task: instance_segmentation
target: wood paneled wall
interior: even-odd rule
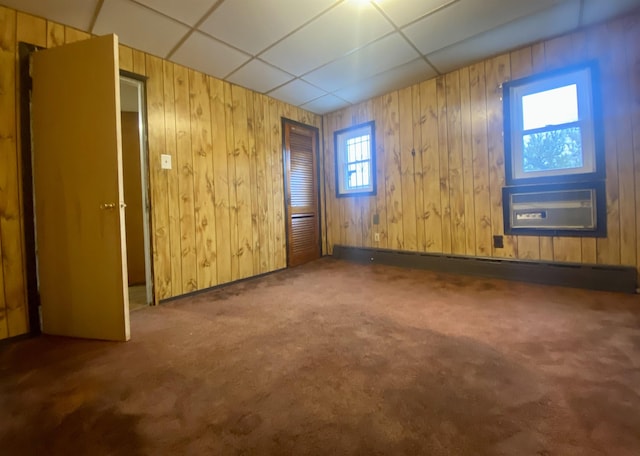
[[[450,73],[324,116],[326,207],[327,217],[326,247],[330,253],[334,244],[481,256],[638,266],[640,257],[640,31],[640,13],[629,16],[497,56]],[[606,153],[608,237],[599,239],[566,237],[504,236],[504,248],[493,248],[492,236],[504,234],[501,190],[505,183],[502,105],[500,83],[579,62],[596,59],[601,71]],[[368,120],[376,121],[377,195],[373,197],[335,198],[333,131]],[[380,215],[380,225],[372,225],[373,216]],[[374,232],[380,233],[380,242],[374,242]]]
[[[121,46],[119,63],[123,69],[147,76],[147,106],[153,245],[154,281],[157,299],[163,299],[286,267],[286,245],[284,207],[281,117],[320,127],[322,121],[319,116],[238,86],[233,85],[176,64]],[[160,154],[170,154],[173,158],[173,169],[164,171],[160,167]]]
[[[120,46],[120,68],[147,77],[147,104],[152,230],[153,265],[156,301],[285,267],[286,262],[281,123],[282,116],[317,127],[322,126],[319,116],[265,96],[127,47]],[[26,289],[20,160],[17,63],[17,43],[23,41],[47,48],[89,38],[87,33],[8,8],[0,8],[0,339],[27,333]],[[173,170],[160,170],[160,154],[172,154]]]

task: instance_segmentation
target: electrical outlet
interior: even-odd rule
[[[172,169],[172,164],[171,155],[165,154],[161,154],[161,169],[165,169],[167,170]]]
[[[378,232],[374,233],[374,240],[375,242],[379,242],[380,240],[380,233],[376,233]]]

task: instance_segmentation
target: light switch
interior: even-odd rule
[[[171,155],[165,154],[161,154],[161,169],[172,169],[172,159]]]

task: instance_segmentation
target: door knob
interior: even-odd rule
[[[115,204],[117,203],[104,203],[100,205],[100,208],[104,210],[113,209],[115,209],[117,205]]]

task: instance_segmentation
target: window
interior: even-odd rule
[[[508,184],[593,180],[603,176],[604,170],[599,132],[594,119],[599,112],[594,95],[593,67],[584,65],[509,82],[504,85],[505,151],[506,176]]]
[[[606,209],[604,152],[600,124],[601,109],[596,89],[598,85],[595,65],[590,64],[567,68],[505,83],[503,87],[504,103],[505,163],[506,187],[503,188],[503,203],[505,234],[552,236],[579,236],[606,237]]]
[[[334,132],[334,141],[336,156],[336,192],[338,197],[357,195],[375,195],[376,191],[375,154],[375,123],[373,121]]]

